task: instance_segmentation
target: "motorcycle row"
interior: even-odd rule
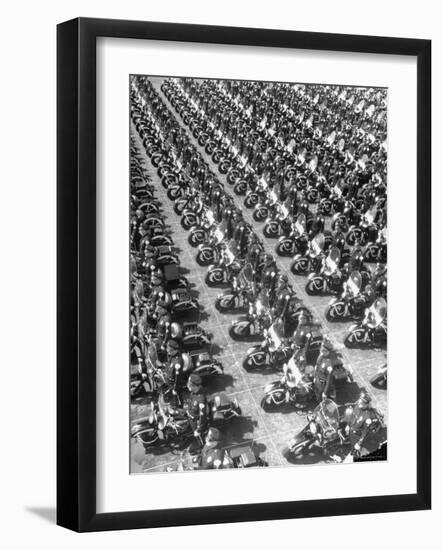
[[[315,117],[323,121],[325,108],[324,88],[311,87],[306,94],[304,88],[290,87],[284,97],[291,98],[291,111],[301,113],[287,130],[287,103],[281,103],[281,85],[245,82],[235,88],[233,82],[201,81],[189,79],[172,79],[164,82],[162,90],[176,111],[217,166],[237,196],[244,195],[244,207],[253,209],[253,220],[264,221],[263,234],[269,239],[278,238],[277,255],[293,257],[291,270],[294,275],[307,276],[306,293],[310,295],[335,295],[325,313],[329,321],[360,321],[351,327],[344,342],[347,347],[385,346],[387,336],[386,207],[386,184],[385,107],[379,104],[379,114],[373,103],[364,111],[362,99],[357,107],[345,105],[357,112],[350,127],[334,130],[327,137],[324,129],[314,128]],[[242,103],[241,89],[256,99],[246,108]],[[295,136],[297,142],[303,144],[295,154],[294,138],[287,144],[286,136]],[[359,121],[362,134],[353,135],[353,125]],[[375,134],[385,139],[378,139],[363,127],[376,129]],[[350,145],[345,150],[345,139]],[[251,117],[252,107],[256,116]],[[374,269],[368,266],[377,263]]]
[[[258,83],[225,83],[176,79],[163,81],[162,91],[200,146],[204,147],[237,196],[244,196],[244,207],[253,209],[253,220],[264,221],[264,237],[278,238],[277,255],[292,257],[291,273],[308,276],[307,294],[335,294],[325,314],[329,321],[357,320],[344,340],[347,347],[381,345],[386,339],[386,228],[385,150],[363,124],[356,127],[363,132],[345,148],[348,129],[336,129],[328,135],[314,125],[318,103],[327,111],[327,99],[319,97],[321,89],[292,86],[292,100],[287,107],[287,90],[281,85],[263,87]],[[157,172],[192,247],[196,248],[196,261],[207,268],[206,285],[224,288],[214,304],[221,313],[243,313],[243,317],[232,322],[229,333],[233,339],[258,343],[249,349],[242,365],[248,371],[260,369],[280,370],[280,378],[267,386],[260,405],[267,410],[290,404],[300,408],[317,405],[301,438],[288,446],[294,456],[320,440],[325,450],[323,410],[339,409],[334,402],[336,386],[352,379],[352,373],[295,292],[251,224],[245,220],[242,211],[198,151],[147,78],[138,77],[131,82],[131,118],[145,150]],[[222,373],[222,366],[210,355],[210,337],[197,323],[198,302],[192,298],[187,280],[179,274],[179,263],[155,198],[133,143],[132,165],[132,222],[133,302],[132,341],[133,367],[132,396],[144,391],[155,395],[150,416],[134,425],[132,432],[147,448],[165,441],[169,444],[196,433],[185,409],[186,382],[195,374],[204,377]],[[343,96],[338,101],[355,111],[354,121],[376,118],[378,135],[382,135],[383,117],[374,117],[372,106],[364,109],[367,98],[356,103]],[[220,395],[207,408],[223,418],[218,427],[231,416],[240,414],[238,405],[228,401],[219,407]],[[215,420],[210,417],[198,437],[202,445]],[[342,446],[346,441],[340,420],[337,440]],[[315,422],[322,426],[315,437],[309,439]],[[286,112],[293,112],[291,127],[286,129]],[[373,427],[383,425],[379,415]],[[291,141],[304,143],[302,150]],[[330,115],[337,128],[337,117]],[[173,357],[180,356],[179,367]]]
[[[189,281],[180,274],[180,262],[174,250],[174,245],[153,188],[144,169],[136,144],[132,140],[131,147],[131,364],[131,397],[137,413],[132,419],[131,435],[139,441],[147,452],[154,447],[180,448],[193,440],[197,451],[204,445],[204,439],[210,428],[219,426],[242,414],[237,402],[229,400],[224,394],[217,394],[207,401],[202,390],[203,381],[223,373],[223,365],[211,355],[211,335],[198,325],[199,307],[198,301],[192,296]],[[140,396],[148,396],[149,405],[135,405]]]

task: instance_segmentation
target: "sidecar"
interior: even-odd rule
[[[201,349],[196,349],[189,352],[189,356],[192,362],[191,372],[200,375],[201,377],[208,376],[215,374],[223,374],[224,371],[221,363],[215,359],[213,357],[211,353],[206,350],[208,349],[199,348]]]
[[[199,305],[196,299],[192,297],[189,290],[186,288],[177,288],[171,291],[172,305],[172,313],[175,315],[179,315],[191,312],[195,312],[199,311]]]

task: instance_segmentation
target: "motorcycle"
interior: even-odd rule
[[[344,290],[340,297],[333,297],[326,310],[325,317],[330,322],[341,322],[350,318],[355,319],[362,318],[367,304],[365,297],[361,294],[362,278],[359,271],[353,271],[348,280],[344,284]]]
[[[197,263],[201,266],[208,266],[211,264],[216,263],[221,253],[225,231],[219,226],[213,226],[211,230],[208,242],[203,244],[199,245],[197,254],[196,259]]]
[[[203,210],[203,206],[201,201],[194,206],[194,208],[188,209],[183,210],[181,220],[181,225],[185,230],[189,230],[196,225],[200,224],[201,217]]]
[[[283,343],[272,325],[268,330],[264,328],[264,339],[262,343],[247,350],[247,355],[243,361],[243,368],[248,371],[252,371],[257,369],[268,368],[276,369],[282,367],[283,364],[288,361],[293,353],[293,349],[291,345]]]
[[[270,213],[275,207],[278,203],[278,199],[274,191],[270,190],[266,195],[263,201],[256,204],[254,211],[252,216],[255,221],[260,222],[264,221],[265,219],[269,217]]]
[[[279,237],[277,246],[276,247],[276,251],[279,256],[289,257],[292,256],[296,253],[303,254],[306,252],[308,245],[308,238],[306,226],[306,219],[305,214],[302,213],[297,216],[296,221],[291,223],[289,234],[284,234]]]
[[[310,241],[308,243],[304,252],[296,254],[290,268],[292,273],[295,275],[304,275],[308,272],[318,272],[322,264],[324,254],[323,254],[325,246],[325,236],[323,233],[319,233]]]
[[[180,287],[172,290],[171,295],[172,300],[171,311],[172,315],[179,315],[186,314],[190,312],[199,312],[199,305],[197,301],[191,295],[188,289]]]
[[[224,293],[218,295],[214,306],[222,313],[242,310],[248,306],[252,298],[255,294],[254,272],[251,264],[248,261],[243,267],[238,275],[232,278],[232,288]]]
[[[241,262],[237,259],[235,255],[237,251],[236,243],[232,240],[222,252],[220,260],[217,264],[211,265],[209,267],[205,279],[206,284],[210,287],[220,286],[231,282],[241,269]]]
[[[289,212],[287,206],[284,204],[277,204],[277,208],[274,216],[268,218],[265,223],[263,230],[263,233],[266,238],[278,238],[280,235],[285,233],[285,229],[292,226],[291,221],[289,217]]]
[[[267,384],[264,389],[264,394],[260,403],[262,408],[266,411],[270,411],[287,404],[292,404],[299,408],[306,406],[314,397],[312,380],[302,374],[296,362],[293,355],[283,368],[283,374],[280,379]]]
[[[342,284],[342,274],[338,268],[341,257],[341,251],[336,247],[332,247],[329,251],[321,270],[319,273],[311,273],[308,277],[308,281],[306,285],[306,292],[310,295],[320,295],[337,293],[341,290]]]
[[[248,315],[243,319],[233,322],[229,330],[230,337],[237,341],[239,340],[254,339],[260,340],[263,335],[263,329],[266,325],[271,323],[270,307],[268,294],[262,291],[261,291],[254,303],[250,303]]]
[[[202,217],[201,225],[196,225],[192,227],[189,233],[188,242],[192,247],[196,247],[205,242],[209,240],[211,228],[215,225],[215,219],[213,211],[207,208]]]
[[[195,373],[202,377],[210,376],[215,375],[219,375],[223,374],[224,370],[223,366],[220,361],[214,358],[210,352],[205,349],[195,349],[188,352],[191,361],[190,372]]]
[[[387,303],[385,299],[381,297],[376,299],[374,303],[365,311],[365,316],[362,322],[351,326],[349,332],[345,338],[344,343],[348,348],[352,348],[374,346],[385,346],[387,339]]]
[[[385,230],[381,230],[375,242],[368,242],[365,248],[364,253],[364,260],[369,263],[387,263],[387,245],[385,233]]]
[[[340,428],[341,426],[340,416],[338,407],[334,401],[330,399],[324,399],[314,410],[312,414],[307,416],[308,423],[303,429],[288,442],[288,454],[294,458],[299,459],[306,455],[313,447],[318,447],[323,453],[329,457],[335,456],[344,450],[344,446],[348,449],[349,444],[344,434]]]
[[[170,326],[170,338],[180,343],[185,351],[196,348],[199,348],[211,345],[211,335],[195,322],[185,322],[181,323],[173,322]]]

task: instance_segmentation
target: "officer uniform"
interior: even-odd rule
[[[190,374],[188,382],[188,386],[190,393],[188,404],[188,414],[192,430],[201,433],[205,430],[208,421],[207,414],[208,405],[206,396],[202,385],[202,381],[200,376],[196,374]]]
[[[321,402],[324,393],[332,399],[335,399],[336,395],[333,372],[333,366],[331,361],[328,357],[322,360],[317,362],[314,374],[314,388],[316,399]]]
[[[369,405],[371,400],[369,396],[363,396],[353,407],[349,418],[346,419],[349,426],[349,438],[352,446],[359,445],[361,448],[373,422],[378,420],[377,414],[374,408]]]

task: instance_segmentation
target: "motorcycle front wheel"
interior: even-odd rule
[[[345,316],[345,306],[343,302],[339,301],[329,306],[326,311],[326,319],[330,322],[336,322],[343,321]]]
[[[231,326],[229,330],[229,334],[232,339],[236,341],[239,341],[250,337],[250,324],[247,322],[240,322]]]
[[[285,391],[281,389],[277,389],[265,395],[264,396],[261,401],[261,407],[266,411],[276,410],[275,409],[281,406],[285,403]]]
[[[249,195],[244,199],[244,206],[247,208],[252,208],[256,205],[258,201],[258,197],[256,193],[253,193]]]
[[[263,233],[265,237],[270,238],[277,238],[278,236],[278,231],[279,227],[277,222],[270,222],[264,226]]]
[[[255,352],[244,359],[242,365],[245,370],[250,371],[256,370],[261,368],[265,366],[265,353],[261,352]]]
[[[214,253],[212,249],[208,247],[202,249],[198,251],[196,258],[198,265],[203,266],[208,266],[213,263],[214,259]]]
[[[303,257],[300,258],[295,260],[292,264],[290,269],[294,275],[305,275],[308,269],[309,263],[307,258]]]
[[[288,257],[293,255],[293,249],[294,249],[292,240],[286,239],[282,241],[277,244],[276,249],[276,253],[280,256],[284,257]]]
[[[206,284],[210,287],[214,287],[218,285],[223,283],[224,281],[223,273],[221,269],[216,269],[207,273],[205,280]]]
[[[368,344],[364,341],[365,333],[366,332],[363,327],[358,327],[350,332],[346,337],[344,341],[345,346],[349,348],[356,348]]]
[[[233,304],[234,304],[234,300],[232,295],[227,295],[229,296],[222,296],[216,299],[215,304],[216,309],[222,313],[225,313],[233,310],[234,309]]]
[[[184,229],[187,230],[196,225],[198,221],[197,217],[193,214],[188,214],[184,216],[183,216],[181,220],[181,224]]]
[[[313,279],[309,280],[307,284],[306,285],[306,290],[307,294],[312,296],[315,295],[319,295],[323,292],[324,288],[324,281],[322,277],[314,277]]]
[[[195,248],[199,246],[204,240],[205,234],[204,230],[200,229],[195,229],[197,230],[193,231],[189,234],[188,241],[191,246]]]
[[[233,190],[235,194],[240,196],[245,195],[245,194],[247,190],[247,183],[243,180],[241,180],[234,184]]]
[[[259,208],[253,212],[253,219],[258,222],[262,222],[268,215],[268,210],[266,207],[262,207],[260,208]]]

